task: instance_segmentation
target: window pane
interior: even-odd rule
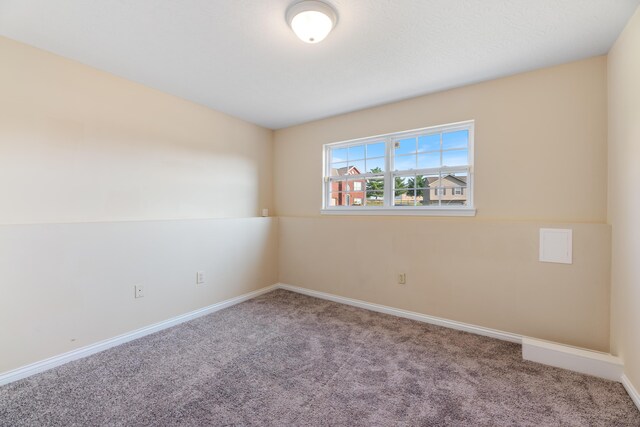
[[[445,206],[467,205],[468,191],[467,187],[468,177],[468,173],[451,173],[451,174],[443,175],[441,186],[445,189],[441,198],[441,204]]]
[[[430,182],[430,177],[433,181],[434,180],[438,178],[438,175],[417,175],[415,178],[415,184],[411,186],[417,188],[424,188],[428,187]]]
[[[457,148],[468,148],[468,130],[461,130],[459,131],[450,132],[442,134],[442,146],[443,150]]]
[[[364,160],[361,160],[357,161],[351,161],[349,162],[349,166],[348,175],[357,175],[363,173],[365,173],[365,162]]]
[[[386,143],[383,142],[379,143],[367,144],[366,149],[366,156],[367,158],[376,157],[384,157],[386,153],[385,152],[385,144]]]
[[[440,204],[439,197],[437,194],[437,189],[438,188],[434,187],[432,188],[428,188],[424,190],[423,198],[420,202],[419,204],[423,206],[437,206]]]
[[[467,184],[468,180],[468,173],[465,172],[459,173],[452,173],[443,177],[443,186],[448,186],[452,188],[446,195],[442,197],[442,205],[453,206],[467,206],[468,192]]]
[[[397,194],[394,198],[394,206],[415,206],[415,196],[406,192],[405,192],[401,194]]]
[[[393,206],[415,206],[416,202],[415,190],[412,188],[415,184],[415,176],[397,176],[394,180],[394,186],[395,188],[393,196]]]
[[[346,187],[346,181],[344,180],[333,180],[335,181],[331,181],[331,187],[330,191],[333,193],[334,192],[342,192],[347,190]]]
[[[443,166],[460,166],[468,164],[468,150],[457,150],[453,151],[443,151],[443,157],[442,162]]]
[[[382,191],[367,191],[366,196],[366,206],[383,206],[384,200],[384,195]]]
[[[345,190],[351,192],[358,191],[364,191],[362,190],[363,184],[363,180],[349,180],[347,183],[347,190]]]
[[[432,151],[436,151],[440,150],[440,140],[441,134],[435,134],[431,135],[420,136],[418,139],[418,152]]]
[[[418,169],[431,168],[436,168],[440,167],[440,154],[439,150],[438,152],[429,153],[425,154],[418,154]]]
[[[401,196],[407,193],[407,189],[411,187],[411,182],[413,179],[413,177],[395,177],[394,184],[395,197]]]
[[[465,204],[467,199],[467,188],[465,187],[457,187],[452,190],[452,194],[450,199],[451,203],[460,204]]]
[[[467,205],[467,201],[465,200],[452,200],[448,201],[444,200],[442,202],[442,206],[465,206]]]
[[[349,180],[348,183],[349,193],[347,198],[350,206],[364,206],[365,190],[365,179],[359,179],[357,180]]]
[[[367,173],[380,173],[385,171],[385,159],[383,158],[378,158],[376,159],[367,159],[366,162],[366,169]]]
[[[349,199],[350,201],[350,205],[348,206],[364,206],[364,197],[362,193],[360,196],[353,194],[351,194]]]
[[[330,162],[332,163],[341,162],[346,162],[347,160],[347,149],[345,148],[340,148],[336,149],[331,149],[331,158]]]
[[[332,192],[330,195],[330,200],[329,205],[332,206],[347,206],[347,200],[346,193],[338,192]]]
[[[456,187],[448,190],[441,198],[441,202],[443,206],[458,206],[467,204],[467,187]]]
[[[454,179],[457,184],[461,186],[466,186],[468,181],[468,174],[465,170],[465,172],[454,172],[447,174],[443,175],[446,177],[449,177],[449,179]]]
[[[365,146],[363,145],[359,145],[355,146],[352,146],[348,148],[348,157],[349,161],[354,160],[364,159],[365,157]]]
[[[411,170],[416,168],[416,155],[406,155],[404,156],[397,156],[395,159],[395,170],[401,171],[402,170]]]
[[[348,169],[347,167],[347,163],[345,162],[342,162],[338,163],[333,163],[331,166],[330,176],[341,176],[346,175]]]
[[[418,202],[423,206],[439,206],[439,199],[438,192],[437,188],[441,186],[440,174],[427,174],[429,175],[420,176],[419,184],[421,187],[423,182],[425,190],[422,190],[422,199]]]
[[[384,189],[384,179],[382,178],[371,178],[366,180],[366,191],[369,192],[382,192]]]
[[[415,195],[416,199],[416,205],[419,206],[426,206],[430,204],[430,189],[428,188],[417,188],[409,191],[409,195]]]
[[[407,138],[409,139],[404,139],[396,141],[394,147],[396,155],[407,154],[416,152],[416,138]]]

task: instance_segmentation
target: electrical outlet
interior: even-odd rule
[[[196,283],[197,285],[204,284],[205,282],[204,272],[202,271],[198,271],[196,274]]]
[[[400,273],[398,276],[398,284],[406,284],[406,273]]]
[[[140,298],[144,297],[144,290],[142,285],[135,285],[134,288],[134,294],[135,298]]]

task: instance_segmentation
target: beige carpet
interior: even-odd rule
[[[135,426],[270,425],[383,426],[400,425],[453,426],[640,426],[640,414],[620,384],[523,361],[519,345],[428,325],[278,290],[244,303],[0,388],[0,426],[69,426],[124,425]]]

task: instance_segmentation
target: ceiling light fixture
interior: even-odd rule
[[[331,31],[337,23],[337,14],[334,8],[330,5],[322,1],[314,0],[304,0],[293,4],[289,7],[286,13],[286,21],[298,37],[305,42],[310,43],[317,43],[323,40]]]

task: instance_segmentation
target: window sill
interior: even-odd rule
[[[321,209],[321,215],[346,215],[351,216],[355,215],[370,216],[368,215],[391,216],[426,216],[449,217],[471,217],[476,215],[476,209],[472,208],[390,208],[339,208]]]

